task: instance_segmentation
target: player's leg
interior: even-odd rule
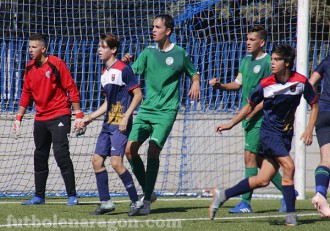
[[[317,209],[320,213],[322,217],[330,217],[330,209],[326,199],[327,199],[327,191],[329,184],[330,168],[330,143],[326,144],[321,147],[321,160],[318,166],[315,171],[315,179],[316,191],[316,195],[313,197],[312,202]]]
[[[129,135],[128,141],[126,146],[125,153],[127,159],[131,166],[132,171],[134,174],[139,183],[142,188],[143,192],[145,191],[145,179],[146,173],[144,164],[139,154],[138,155],[138,151],[142,143],[150,136],[152,129],[151,125],[148,121],[143,119],[141,114],[140,112],[136,118],[135,118],[132,129]]]
[[[293,135],[291,134],[284,135],[284,134],[279,135],[272,133],[270,133],[266,130],[261,129],[260,134],[262,138],[260,141],[260,154],[268,154],[272,156],[280,166],[282,168],[283,174],[282,181],[283,195],[286,205],[286,209],[287,215],[286,224],[289,226],[293,226],[297,225],[297,216],[295,212],[295,204],[296,198],[293,179],[294,175],[295,168],[294,163],[290,155],[291,145]]]
[[[292,156],[286,155],[288,156],[277,156],[276,159],[278,163],[279,163],[281,167],[283,172],[282,183],[283,191],[283,195],[286,205],[286,210],[287,214],[286,223],[289,226],[296,226],[297,224],[297,217],[295,209],[295,203],[296,199],[294,185],[294,173],[295,169],[294,162],[291,157]]]
[[[52,135],[53,149],[54,153],[54,157],[61,172],[61,174],[65,184],[67,194],[69,198],[67,205],[77,205],[78,203],[76,191],[75,177],[74,173],[74,169],[72,161],[70,157],[69,144],[69,140],[68,138],[70,133],[71,127],[71,116],[62,116],[50,121],[49,129]]]
[[[99,135],[97,140],[95,149],[95,153],[92,158],[92,163],[96,179],[97,188],[98,190],[100,203],[94,212],[90,213],[92,215],[100,215],[111,212],[115,210],[115,206],[111,199],[109,192],[109,184],[108,173],[104,163],[106,159],[106,157],[110,155],[111,146],[110,133],[104,125]]]
[[[35,121],[34,124],[34,131],[33,129],[35,147],[34,156],[34,164],[35,186],[35,197],[28,201],[22,202],[22,205],[45,204],[45,193],[46,183],[48,176],[49,171],[48,164],[49,155],[51,144],[51,134],[47,128],[47,121]]]
[[[176,117],[176,113],[171,115],[169,114],[167,119],[158,118],[156,117],[152,122],[152,133],[150,137],[149,145],[147,154],[148,154],[147,160],[146,177],[145,185],[144,206],[140,209],[139,213],[144,215],[150,213],[151,196],[153,194],[156,181],[158,175],[159,165],[160,161],[159,156],[164,144],[165,144],[166,140],[170,133]]]
[[[248,177],[256,176],[258,172],[257,161],[257,156],[258,155],[254,154],[258,152],[259,144],[259,128],[255,128],[251,129],[244,129],[245,143],[244,157],[245,169],[245,178],[250,178]],[[235,207],[230,210],[229,209],[229,213],[233,213],[237,214],[242,213],[248,213],[252,212],[251,204],[251,200],[253,192],[253,190],[242,195],[242,200]]]
[[[122,181],[128,194],[131,201],[130,211],[129,211],[128,215],[131,216],[137,215],[139,210],[137,203],[138,199],[137,191],[135,187],[133,179],[130,173],[126,168],[123,163],[123,156],[124,154],[127,141],[127,134],[123,133],[118,130],[117,130],[112,133],[111,138],[112,147],[111,150],[111,165],[112,167],[116,172]]]
[[[326,112],[321,112],[323,113],[319,113],[316,124],[316,134],[319,145],[320,146],[321,160],[315,171],[315,177],[316,193],[312,200],[312,202],[319,212],[322,217],[330,217],[330,211],[329,206],[326,199],[327,197],[327,190],[329,185],[330,173],[330,122],[329,117],[330,119],[330,113]]]
[[[245,193],[250,192],[254,189],[267,186],[269,184],[270,180],[274,175],[278,169],[278,164],[271,158],[268,157],[263,160],[260,171],[258,172],[257,176],[253,176],[245,179],[241,181],[233,187],[229,188],[224,191],[220,189],[214,189],[212,193],[213,199],[212,203],[210,205],[209,209],[209,213],[210,219],[214,219],[214,217],[219,207],[227,200],[231,198]]]

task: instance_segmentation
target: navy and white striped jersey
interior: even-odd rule
[[[249,98],[249,103],[252,105],[256,105],[263,101],[264,118],[260,129],[265,129],[269,132],[273,132],[277,134],[293,134],[294,117],[296,109],[300,103],[301,96],[303,95],[307,102],[307,103],[311,105],[317,102],[317,96],[312,87],[305,76],[295,72],[292,72],[288,82],[282,83],[276,80],[275,75],[272,75],[266,78],[262,79],[255,89],[251,94]]]
[[[315,70],[315,72],[319,73],[323,81],[323,86],[321,94],[319,100],[319,111],[330,111],[330,56],[327,56],[317,67]]]
[[[130,66],[121,61],[117,60],[110,68],[105,68],[102,73],[101,78],[101,83],[103,90],[103,94],[105,95],[107,102],[107,111],[104,118],[104,122],[114,125],[119,125],[120,121],[130,105],[132,100],[133,95],[129,92],[140,86],[139,85],[137,79],[132,70]]]

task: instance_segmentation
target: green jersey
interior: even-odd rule
[[[140,74],[144,75],[146,90],[146,94],[143,102],[140,107],[139,112],[147,111],[162,112],[170,111],[177,113],[180,97],[179,93],[180,87],[180,78],[184,72],[191,77],[198,73],[192,63],[189,56],[184,49],[172,43],[170,47],[165,51],[160,51],[157,44],[153,46],[149,46],[143,50],[132,66],[132,68],[136,74]]]
[[[269,54],[265,53],[263,56],[257,59],[252,59],[252,55],[248,55],[244,57],[239,68],[239,73],[238,77],[235,81],[242,85],[242,106],[245,106],[248,102],[248,98],[257,85],[261,79],[271,75],[272,74],[271,69],[271,58]],[[247,128],[248,126],[252,126],[259,125],[260,126],[263,114],[261,110],[260,112],[253,116],[249,121],[243,120],[243,127]]]

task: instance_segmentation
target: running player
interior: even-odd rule
[[[233,197],[250,191],[254,189],[267,186],[280,167],[283,169],[283,176],[282,180],[283,194],[287,207],[286,225],[293,226],[297,225],[297,216],[295,212],[294,168],[295,170],[294,162],[289,154],[293,135],[293,128],[295,112],[300,103],[302,94],[311,107],[310,119],[305,131],[300,137],[306,145],[311,145],[313,137],[313,129],[317,118],[318,110],[317,96],[306,77],[292,71],[295,57],[295,52],[292,47],[285,45],[278,45],[273,48],[272,52],[271,61],[272,75],[262,80],[251,94],[248,100],[249,104],[245,105],[240,111],[236,117],[231,120],[228,124],[217,125],[217,131],[220,135],[224,130],[229,130],[234,126],[245,118],[253,109],[257,105],[263,101],[264,118],[261,125],[260,132],[260,153],[263,157],[261,168],[257,175],[243,180],[236,185],[224,191],[216,188],[212,191],[213,201],[210,205],[209,212],[210,219],[213,219],[219,207],[227,200]]]
[[[248,55],[244,57],[239,68],[239,72],[234,82],[222,84],[215,78],[209,81],[210,85],[217,89],[229,91],[237,91],[242,88],[242,107],[249,103],[247,100],[250,94],[255,88],[261,79],[271,75],[271,69],[270,64],[271,60],[270,55],[263,51],[266,42],[267,36],[265,28],[259,24],[249,29],[246,42]],[[258,155],[260,143],[260,136],[259,135],[261,123],[263,118],[262,104],[261,102],[242,122],[242,126],[244,130],[245,143],[244,150],[245,174],[246,178],[257,175],[258,171],[258,163],[261,163],[261,157]],[[252,212],[251,201],[253,191],[252,191],[242,195],[242,201],[229,211],[229,213],[248,213]],[[272,180],[272,182],[282,193],[282,184],[281,186],[282,177],[278,171]],[[278,212],[286,212],[286,205],[283,197],[281,200],[281,207]]]

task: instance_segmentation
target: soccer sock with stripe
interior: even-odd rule
[[[245,177],[248,178],[252,176],[256,176],[258,172],[258,168],[256,167],[252,167],[254,168],[245,168]],[[248,193],[244,193],[242,196],[242,201],[247,202],[245,203],[250,204],[252,195],[253,193],[253,191],[249,191]]]
[[[330,169],[325,166],[318,166],[315,171],[315,176],[316,192],[318,192],[324,196],[326,198],[327,194],[327,190],[329,185],[329,177]]]
[[[132,202],[134,202],[138,200],[138,197],[137,192],[135,187],[134,182],[130,173],[126,168],[126,171],[118,177],[122,178],[121,179],[128,193],[129,197]]]
[[[129,162],[131,166],[132,171],[134,174],[139,183],[142,188],[143,192],[145,192],[145,176],[146,174],[144,164],[139,154],[138,156],[130,160],[129,161]]]
[[[146,180],[145,191],[145,195],[144,200],[150,201],[152,192],[153,192],[156,181],[158,175],[159,165],[160,161],[159,158],[148,158],[147,161]]]
[[[109,190],[108,179],[108,175],[107,170],[102,171],[97,173],[95,173],[97,186],[99,194],[99,197],[100,201],[106,201],[110,200]]]

